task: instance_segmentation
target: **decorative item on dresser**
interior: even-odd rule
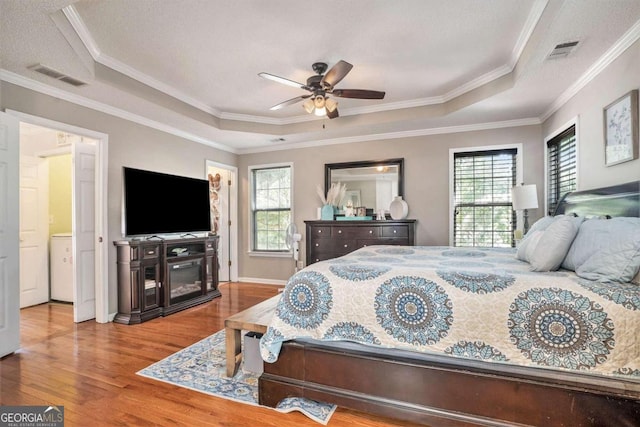
[[[114,322],[126,324],[137,324],[156,317],[163,316],[209,301],[222,295],[218,289],[217,236],[200,237],[163,240],[123,240],[113,242],[117,249],[118,309]]]
[[[374,245],[400,245],[411,246],[415,245],[415,219],[405,220],[373,221],[350,221],[346,222],[324,221],[305,221],[306,227],[306,266],[316,262],[341,256],[363,247]]]

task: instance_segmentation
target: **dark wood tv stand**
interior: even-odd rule
[[[165,316],[211,300],[222,295],[218,289],[217,236],[172,239],[124,240],[114,242],[117,251],[118,310],[113,322],[127,324],[137,324],[161,316]]]

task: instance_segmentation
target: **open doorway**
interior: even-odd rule
[[[106,276],[107,250],[103,246],[103,236],[107,235],[106,224],[106,153],[108,137],[104,134],[12,111],[7,111],[20,120],[20,176],[20,241],[20,291],[21,307],[24,293],[38,295],[35,299],[29,296],[31,306],[39,298],[48,301],[53,296],[50,292],[50,242],[54,234],[70,235],[71,251],[63,246],[61,255],[72,266],[72,280],[74,312],[74,321],[78,322],[95,318],[100,323],[109,322],[108,293]],[[65,199],[63,191],[55,194],[57,204],[54,208],[49,203],[53,170],[53,180],[64,181],[64,175],[71,175],[71,195]],[[37,236],[28,247],[22,248],[27,236],[32,233]],[[24,178],[36,187],[23,188]],[[46,141],[46,135],[53,136],[52,140]],[[69,230],[69,218],[71,218],[71,230]],[[37,271],[32,265],[38,265]],[[39,209],[32,209],[34,205]]]
[[[237,225],[235,219],[237,215],[237,168],[232,166],[206,160],[205,173],[210,185],[212,231],[219,236],[218,249],[219,282],[236,281],[238,277],[237,252]]]
[[[97,140],[57,130],[22,122],[20,128],[20,308],[48,302],[77,303],[74,287],[76,261],[73,254],[77,236],[73,234],[74,178],[73,152],[75,144],[89,144],[94,152]],[[85,308],[86,316],[80,317],[76,316],[76,321],[88,320],[83,317],[95,318],[95,307]],[[91,297],[88,303],[95,306],[95,297]]]

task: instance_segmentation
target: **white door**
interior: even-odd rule
[[[75,142],[73,146],[72,157],[73,168],[72,187],[73,199],[72,206],[73,261],[74,267],[74,322],[80,322],[95,318],[95,246],[96,242],[95,221],[95,174],[96,148],[94,144]]]
[[[219,281],[237,280],[237,262],[235,249],[237,242],[237,235],[231,231],[236,228],[235,220],[237,209],[236,190],[237,186],[235,182],[236,168],[208,161],[206,171],[210,184],[212,227],[212,231],[218,234],[219,238],[218,252],[219,272]]]
[[[26,307],[43,303],[49,301],[49,289],[48,252],[47,248],[48,238],[48,164],[46,159],[29,156],[20,156],[20,213],[19,217],[20,229],[20,308]]]
[[[17,183],[19,179],[19,124],[17,119],[0,111],[0,358],[17,350],[20,344],[19,325],[19,216],[19,193]]]

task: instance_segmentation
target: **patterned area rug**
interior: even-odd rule
[[[251,405],[258,406],[258,374],[244,370],[244,361],[234,377],[229,379],[226,375],[225,332],[222,330],[137,372],[138,375],[172,384],[215,396]],[[275,410],[285,413],[293,411],[299,411],[315,421],[326,426],[337,406],[301,398],[287,398],[281,402]]]

